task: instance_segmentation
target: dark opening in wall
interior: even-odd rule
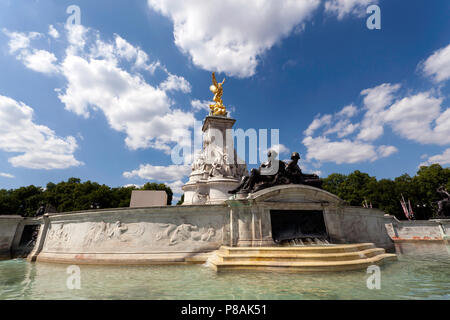
[[[271,210],[270,212],[272,229],[272,236],[275,242],[280,242],[286,240],[308,238],[312,238],[327,239],[327,233],[323,215],[323,211],[315,210]]]
[[[34,248],[39,233],[40,225],[25,225],[25,226],[22,233],[18,248],[13,252],[13,256],[16,257],[26,257]]]

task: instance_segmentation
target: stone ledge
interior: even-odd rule
[[[206,252],[164,253],[107,253],[85,253],[81,254],[77,253],[52,253],[42,252],[36,257],[35,261],[40,262],[45,262],[67,264],[92,265],[143,265],[166,264],[201,264],[205,262],[213,251]]]

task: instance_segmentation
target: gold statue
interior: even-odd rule
[[[210,91],[215,94],[214,95],[213,101],[215,101],[215,104],[210,104],[209,106],[212,112],[212,115],[217,115],[224,116],[227,114],[225,106],[223,104],[222,97],[223,93],[223,89],[222,87],[225,81],[225,77],[221,83],[218,83],[215,76],[215,72],[213,72],[212,75],[212,79],[213,85],[210,86]]]

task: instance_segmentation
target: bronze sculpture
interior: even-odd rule
[[[446,190],[444,186],[440,186],[437,190],[437,191],[443,198],[442,200],[438,201],[438,208],[437,215],[438,217],[442,217],[447,216],[445,213],[449,214],[450,210],[450,195],[448,191]]]
[[[291,160],[287,165],[285,162],[276,159],[277,155],[276,151],[268,151],[268,161],[261,164],[259,169],[252,169],[249,177],[243,177],[240,185],[233,190],[229,191],[230,194],[255,192],[272,186],[290,184],[303,184],[321,188],[322,182],[318,176],[314,174],[303,174],[298,164],[300,156],[297,152],[293,152],[291,156]]]

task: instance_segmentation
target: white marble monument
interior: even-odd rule
[[[228,192],[238,186],[243,176],[248,176],[248,171],[245,162],[237,157],[231,130],[236,120],[225,116],[207,116],[202,127],[203,135],[203,145],[202,152],[197,156],[192,165],[192,171],[188,182],[183,186],[184,194],[184,205],[201,204],[218,204],[222,203],[229,198]]]

